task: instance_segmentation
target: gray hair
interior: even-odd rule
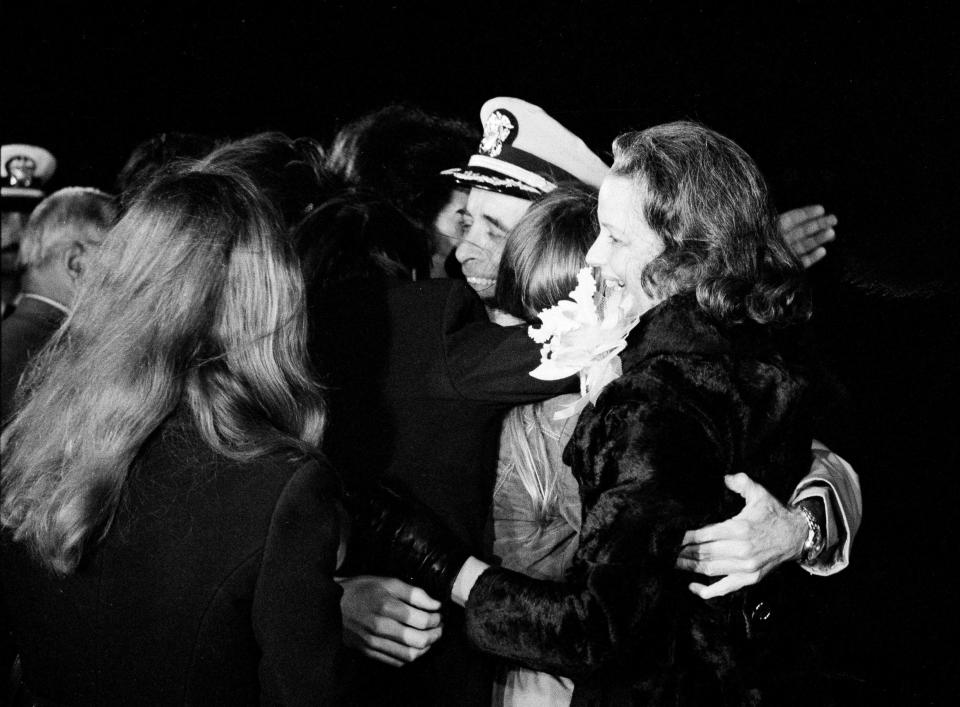
[[[21,236],[19,251],[19,262],[22,267],[40,267],[58,250],[58,246],[76,244],[86,245],[99,244],[118,217],[118,207],[114,197],[97,189],[89,187],[68,187],[56,191],[41,202],[33,211]]]

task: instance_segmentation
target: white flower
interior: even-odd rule
[[[541,364],[531,372],[532,376],[544,380],[556,380],[576,374],[580,377],[581,399],[554,415],[558,419],[569,417],[583,409],[588,402],[595,402],[603,388],[623,373],[619,355],[626,345],[626,336],[639,320],[638,316],[627,314],[631,310],[629,297],[619,288],[599,296],[591,269],[587,267],[578,272],[578,283],[569,298],[539,313],[541,324],[539,328],[531,326],[528,330],[529,336],[536,342],[541,344]]]

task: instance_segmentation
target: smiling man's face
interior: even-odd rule
[[[457,247],[456,256],[462,267],[463,273],[470,285],[484,301],[490,301],[494,299],[497,273],[508,233],[521,219],[531,204],[528,200],[482,189],[475,188],[470,191],[466,208],[467,213],[464,225],[466,232],[464,239]]]

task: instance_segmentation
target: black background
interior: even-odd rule
[[[328,140],[340,123],[387,102],[402,100],[474,121],[486,98],[511,94],[541,105],[604,156],[617,133],[677,118],[695,118],[739,141],[763,166],[781,209],[819,201],[839,216],[838,240],[811,273],[817,301],[816,327],[822,350],[847,385],[853,405],[827,441],[855,464],[864,485],[866,516],[849,571],[823,582],[836,616],[828,656],[873,702],[930,704],[956,692],[957,655],[953,580],[960,466],[957,438],[956,287],[960,250],[956,220],[958,31],[946,4],[854,5],[808,2],[729,4],[563,2],[381,5],[314,1],[300,5],[176,4],[4,3],[3,141],[44,144],[60,161],[53,187],[80,183],[109,189],[132,146],[156,132],[176,130],[234,137],[267,128]]]

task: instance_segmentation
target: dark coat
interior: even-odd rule
[[[25,296],[13,312],[3,320],[0,326],[0,351],[2,351],[2,366],[0,366],[0,425],[5,425],[13,411],[14,395],[21,376],[30,361],[54,334],[65,317],[64,313],[51,305]]]
[[[70,577],[57,578],[38,566],[5,530],[0,545],[2,607],[12,626],[23,667],[24,683],[31,693],[56,703],[92,705],[154,705],[335,704],[334,680],[341,651],[340,587],[333,580],[340,533],[336,504],[340,486],[329,470],[316,461],[291,463],[276,454],[243,464],[216,455],[199,437],[191,424],[167,423],[142,452],[142,463],[129,478],[128,491],[107,537]]]
[[[743,502],[723,485],[723,475],[744,471],[784,502],[810,466],[810,438],[805,375],[785,357],[770,328],[756,325],[721,326],[700,309],[692,297],[680,295],[651,310],[631,334],[623,355],[624,375],[606,388],[593,408],[585,409],[564,455],[580,485],[584,512],[580,546],[565,584],[538,581],[496,567],[484,573],[473,588],[466,607],[468,635],[482,650],[541,669],[573,676],[577,685],[574,703],[657,705],[664,704],[751,704],[760,694],[744,663],[751,602],[748,591],[705,603],[686,589],[693,576],[673,569],[684,531],[734,516]]]
[[[526,335],[526,327],[503,328],[490,322],[482,302],[463,280],[432,280],[412,283],[374,279],[342,283],[325,293],[311,313],[316,366],[327,375],[331,404],[331,423],[325,438],[325,448],[334,466],[348,480],[387,481],[393,487],[409,493],[437,513],[474,553],[485,554],[484,530],[491,501],[502,417],[513,406],[551,397],[572,385],[571,381],[543,382],[528,375],[539,364],[539,347]],[[458,612],[445,618],[444,637],[417,661],[400,669],[386,668],[367,660],[360,666],[355,703],[386,704],[489,704],[489,685],[479,671],[480,655],[469,647],[458,625]]]

